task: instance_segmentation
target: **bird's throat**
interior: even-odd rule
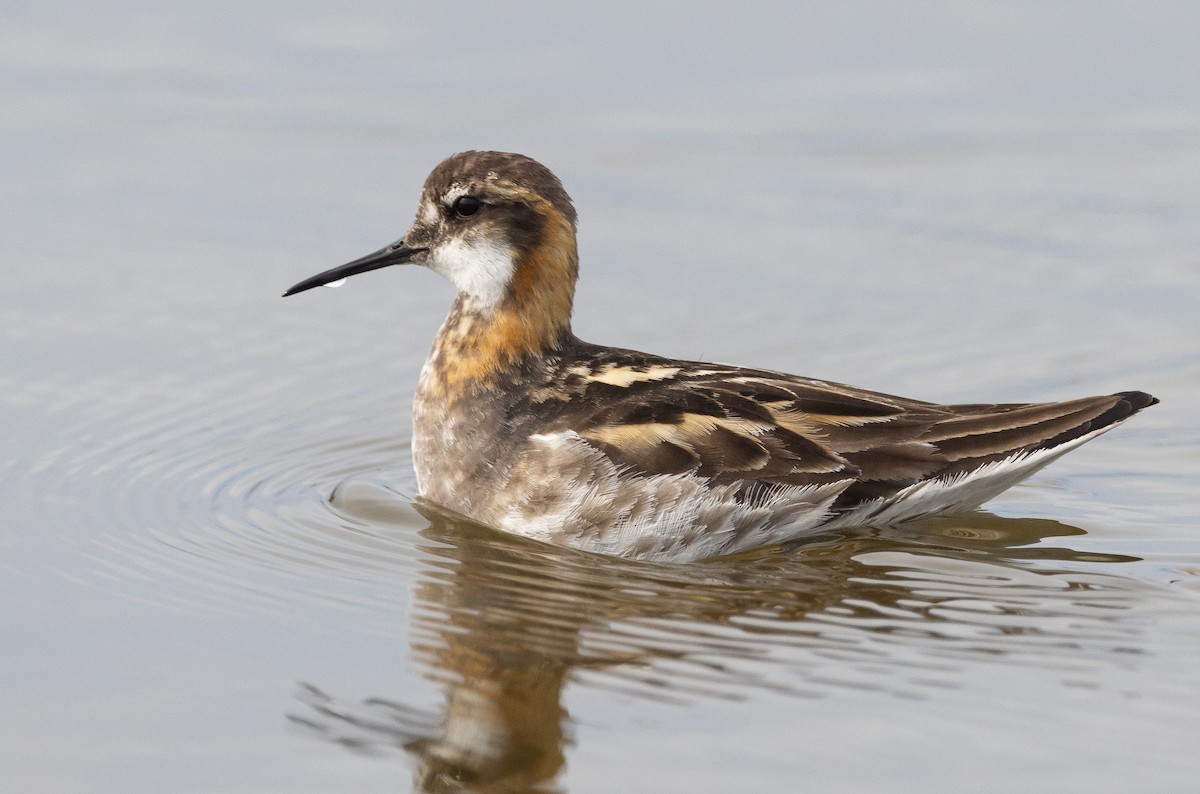
[[[517,260],[510,288],[496,305],[487,305],[467,294],[460,294],[440,330],[423,373],[423,386],[434,388],[448,398],[500,379],[504,373],[520,367],[523,362],[560,349],[571,337],[570,321],[577,268],[574,240],[572,233],[564,240],[554,240],[555,246],[544,243]]]

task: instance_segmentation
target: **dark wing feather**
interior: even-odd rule
[[[835,505],[846,510],[867,499],[886,497],[923,480],[969,472],[989,462],[1056,446],[1120,421],[1157,400],[1138,391],[1055,403],[940,405],[775,372],[669,360],[626,351],[596,348],[593,357],[574,357],[558,384],[569,396],[550,429],[574,430],[617,464],[647,474],[694,473],[720,483],[741,483],[750,488],[846,482],[847,487]]]

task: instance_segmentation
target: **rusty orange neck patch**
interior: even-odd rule
[[[565,218],[549,217],[539,244],[516,260],[513,280],[505,297],[496,307],[483,307],[460,295],[440,331],[429,360],[428,369],[443,391],[450,393],[461,390],[471,383],[480,382],[515,365],[518,361],[557,348],[570,333],[570,322],[578,263],[574,231]]]

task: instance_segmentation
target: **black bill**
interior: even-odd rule
[[[361,273],[393,265],[409,263],[415,255],[427,251],[427,248],[415,247],[408,247],[400,240],[382,249],[350,262],[323,272],[300,282],[288,289],[282,296],[285,297],[352,276]]]

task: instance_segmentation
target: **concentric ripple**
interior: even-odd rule
[[[0,381],[7,407],[31,420],[17,426],[12,448],[28,452],[0,471],[5,493],[23,503],[16,514],[46,515],[46,527],[36,530],[60,539],[85,560],[82,572],[62,565],[61,572],[137,599],[189,610],[273,610],[303,602],[360,607],[399,604],[408,597],[396,574],[412,566],[410,536],[426,522],[413,512],[408,523],[367,527],[335,512],[328,499],[342,481],[359,479],[386,484],[400,505],[414,489],[407,445],[408,403],[389,373],[364,364],[377,351],[363,350],[354,358],[318,348],[298,357],[297,374],[261,378],[256,375],[258,350],[230,346],[216,357],[221,366],[216,377],[173,372],[147,374],[144,365],[68,380],[22,377],[19,371]],[[58,527],[46,505],[83,506],[71,511],[88,519]],[[324,376],[317,387],[303,380],[313,372]],[[211,349],[193,358],[213,358]]]

